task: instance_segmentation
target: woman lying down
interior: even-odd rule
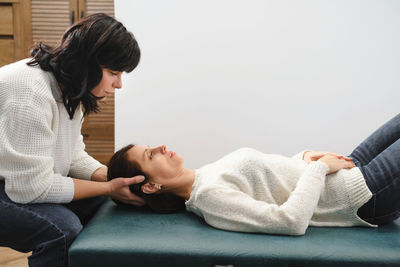
[[[145,175],[145,181],[131,186],[131,191],[143,197],[150,208],[157,212],[167,213],[185,209],[202,217],[209,225],[225,230],[245,232],[260,232],[272,234],[304,235],[308,226],[334,226],[338,227],[365,226],[373,227],[391,222],[400,216],[400,115],[398,115],[376,131],[355,149],[348,158],[335,153],[308,151],[300,153],[292,158],[273,154],[265,154],[250,148],[243,148],[229,154],[217,161],[195,170],[188,169],[183,166],[184,159],[178,154],[167,149],[165,145],[152,148],[141,145],[128,145],[114,154],[109,164],[108,179]]]

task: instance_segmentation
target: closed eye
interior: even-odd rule
[[[149,157],[151,160],[153,157],[153,152],[151,150]]]

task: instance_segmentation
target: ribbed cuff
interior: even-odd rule
[[[349,197],[351,203],[354,203],[354,208],[357,210],[371,198],[373,194],[372,193],[368,187],[366,183],[363,175],[358,167],[357,167],[350,169],[347,174],[345,180],[347,191],[350,192]]]
[[[308,171],[310,171],[314,173],[319,175],[326,176],[329,172],[329,168],[327,164],[321,161],[313,161],[308,164]]]
[[[304,157],[304,153],[312,150],[304,150],[298,153],[291,157],[294,159],[304,160],[303,157]]]
[[[74,184],[72,178],[68,177],[65,177],[59,174],[54,174],[53,178],[53,182],[50,188],[44,196],[40,197],[33,202],[38,203],[68,203],[72,201],[74,194]]]
[[[90,180],[92,175],[96,170],[104,165],[92,158],[90,158],[81,163],[77,164],[74,165],[74,169],[70,171],[70,176],[75,178],[80,179]]]

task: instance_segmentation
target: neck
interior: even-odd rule
[[[176,179],[178,182],[173,185],[168,186],[168,191],[187,200],[190,198],[190,195],[192,191],[192,186],[194,182],[195,176],[195,171],[190,169],[186,169],[184,168],[182,172]]]

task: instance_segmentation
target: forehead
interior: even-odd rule
[[[144,158],[144,151],[149,147],[142,145],[136,145],[127,151],[127,158],[129,161],[133,160],[139,163],[140,164],[143,162]]]

